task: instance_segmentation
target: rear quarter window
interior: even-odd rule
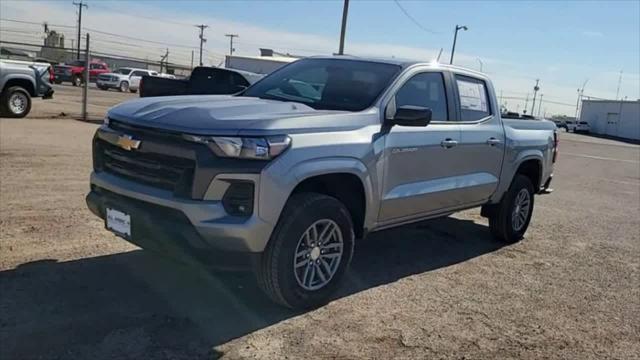
[[[456,75],[455,78],[458,92],[461,115],[461,121],[477,121],[492,115],[490,103],[487,88],[485,82],[482,80],[460,75]]]

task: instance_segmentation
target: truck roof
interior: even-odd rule
[[[425,65],[448,69],[457,70],[474,73],[480,76],[487,76],[484,73],[471,69],[459,66],[441,63],[434,60],[430,61],[410,59],[390,58],[360,56],[348,55],[335,55],[331,56],[313,56],[309,58],[324,59],[336,59],[360,61],[365,61],[397,65],[405,68],[417,65]]]

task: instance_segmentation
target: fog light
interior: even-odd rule
[[[247,181],[231,181],[231,185],[227,189],[222,200],[223,207],[228,214],[234,216],[250,216],[253,211],[254,187],[254,183]]]

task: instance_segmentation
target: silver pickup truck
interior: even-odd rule
[[[51,86],[53,79],[53,71],[50,64],[46,63],[31,62],[12,60],[0,60],[0,116],[20,118],[24,117],[31,111],[31,97],[41,97],[45,99],[51,98],[54,92]]]
[[[489,218],[490,230],[498,240],[511,243],[522,239],[532,216],[535,194],[548,192],[557,152],[556,126],[551,122],[536,120],[502,120],[492,84],[484,74],[436,63],[392,61],[339,56],[302,59],[277,70],[239,94],[144,98],[125,102],[111,109],[93,139],[94,170],[91,175],[91,190],[86,199],[90,210],[105,221],[106,228],[138,246],[182,256],[194,256],[219,266],[250,259],[261,287],[274,301],[292,308],[314,307],[326,302],[344,277],[354,253],[354,242],[371,232],[454,213],[469,208],[482,207],[482,215]]]

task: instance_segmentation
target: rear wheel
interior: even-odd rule
[[[292,196],[286,206],[256,269],[256,274],[261,288],[276,302],[288,307],[299,309],[313,308],[324,304],[338,287],[350,263],[353,254],[354,238],[353,226],[349,212],[343,204],[335,198],[315,193],[300,193]]]
[[[82,85],[82,77],[79,75],[74,75],[72,78],[72,85],[74,86],[78,86]]]
[[[0,114],[3,116],[15,118],[23,118],[30,112],[31,106],[31,98],[29,92],[25,89],[19,86],[14,86],[4,90],[0,99],[1,104],[0,109]]]
[[[513,243],[519,241],[524,235],[530,222],[533,211],[534,203],[534,188],[529,178],[525,176],[517,174],[512,183],[508,191],[489,217],[489,223],[492,234],[497,239],[507,243]]]

